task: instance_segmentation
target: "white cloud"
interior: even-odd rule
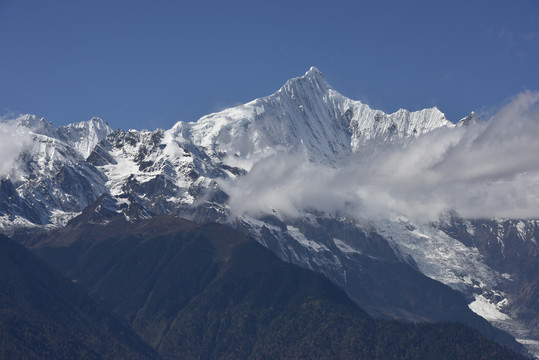
[[[32,138],[28,129],[23,127],[17,127],[14,120],[10,120],[0,119],[0,177],[6,177],[11,171],[15,161],[21,153],[31,145]]]
[[[334,213],[344,210],[349,202],[353,206],[360,200],[348,183],[343,187],[339,186],[340,181],[339,170],[306,161],[303,155],[283,155],[270,156],[256,163],[248,174],[231,182],[225,182],[220,184],[231,197],[229,205],[235,214],[250,213],[255,215],[277,211],[280,215],[289,216],[298,216],[301,209],[317,209]]]
[[[463,216],[471,218],[539,218],[539,92],[525,92],[512,99],[486,123],[455,129],[442,128],[427,134],[410,143],[402,142],[363,150],[333,167],[306,161],[302,155],[276,155],[262,160],[255,164],[247,175],[221,185],[231,197],[230,206],[234,215],[249,213],[255,215],[274,211],[281,216],[299,216],[301,209],[314,209],[335,215],[345,215],[360,219],[402,215],[424,221],[435,220],[443,211],[454,210]]]

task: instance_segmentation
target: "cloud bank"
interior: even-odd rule
[[[32,140],[29,131],[25,128],[17,127],[14,120],[6,120],[0,118],[0,178],[7,177],[12,170],[15,161],[24,150],[30,146]]]
[[[233,215],[275,213],[283,217],[300,216],[303,210],[317,210],[333,216],[346,216],[361,220],[402,216],[421,221],[434,221],[444,212],[452,210],[467,218],[539,218],[539,92],[524,92],[513,98],[485,123],[474,124],[466,128],[440,128],[412,141],[406,141],[363,149],[342,162],[331,166],[307,161],[302,155],[277,155],[257,161],[246,176],[220,184],[230,196],[229,204]]]

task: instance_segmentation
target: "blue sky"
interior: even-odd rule
[[[403,108],[414,110],[437,105],[453,122],[473,111],[481,113],[493,112],[511,97],[525,90],[539,90],[539,0],[487,1],[280,1],[156,1],[0,0],[0,115],[12,113],[33,113],[59,125],[101,117],[114,128],[170,128],[177,120],[193,121],[206,114],[273,93],[289,78],[301,75],[313,65],[319,68],[334,87],[344,95],[388,112]]]

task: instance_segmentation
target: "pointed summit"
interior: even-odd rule
[[[305,73],[305,76],[322,76],[323,78],[323,75],[317,67],[313,66],[311,66],[309,70]]]
[[[318,93],[326,93],[330,89],[334,88],[329,84],[324,76],[316,67],[312,66],[303,76],[298,77],[288,80],[285,84],[279,91],[291,94],[292,98],[302,93],[307,93],[312,94],[313,92]]]
[[[57,131],[58,135],[58,138],[70,145],[80,152],[85,159],[89,156],[95,145],[113,131],[107,123],[100,118],[94,116],[91,120],[70,124],[66,126],[59,127]]]
[[[52,122],[47,121],[44,117],[39,118],[35,115],[30,114],[26,114],[18,117],[15,121],[18,127],[24,127],[37,134],[49,136],[54,136],[55,130],[54,126],[53,126]]]
[[[327,82],[326,78],[318,68],[314,66],[311,66],[309,70],[307,71],[303,77],[309,79],[324,83],[329,87],[331,87]]]
[[[481,123],[481,119],[476,115],[474,111],[471,112],[471,113],[464,118],[461,119],[456,125],[456,127],[467,127],[471,125]]]

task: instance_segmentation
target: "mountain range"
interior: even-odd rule
[[[479,200],[471,205],[452,200],[456,193],[475,194],[476,189],[454,188],[450,181],[458,165],[467,159],[455,146],[457,142],[463,149],[480,151],[476,144],[493,132],[473,113],[454,125],[436,108],[414,111],[400,110],[390,115],[337,93],[315,67],[304,75],[290,80],[275,93],[240,106],[205,116],[195,122],[179,122],[167,131],[112,130],[101,118],[57,128],[36,116],[24,115],[5,123],[13,129],[13,136],[24,145],[0,176],[0,231],[35,249],[43,247],[44,232],[63,228],[83,213],[89,224],[105,226],[118,215],[132,224],[161,215],[174,215],[198,222],[220,222],[250,236],[285,261],[322,274],[344,290],[353,301],[372,316],[413,321],[460,321],[475,328],[485,335],[515,349],[519,346],[506,331],[533,353],[539,355],[539,323],[537,242],[539,222],[528,217],[502,218],[485,216],[483,212],[470,217]],[[424,170],[420,178],[410,176],[410,168]],[[67,275],[77,277],[70,266],[66,268]],[[483,175],[466,175],[475,180]]]

